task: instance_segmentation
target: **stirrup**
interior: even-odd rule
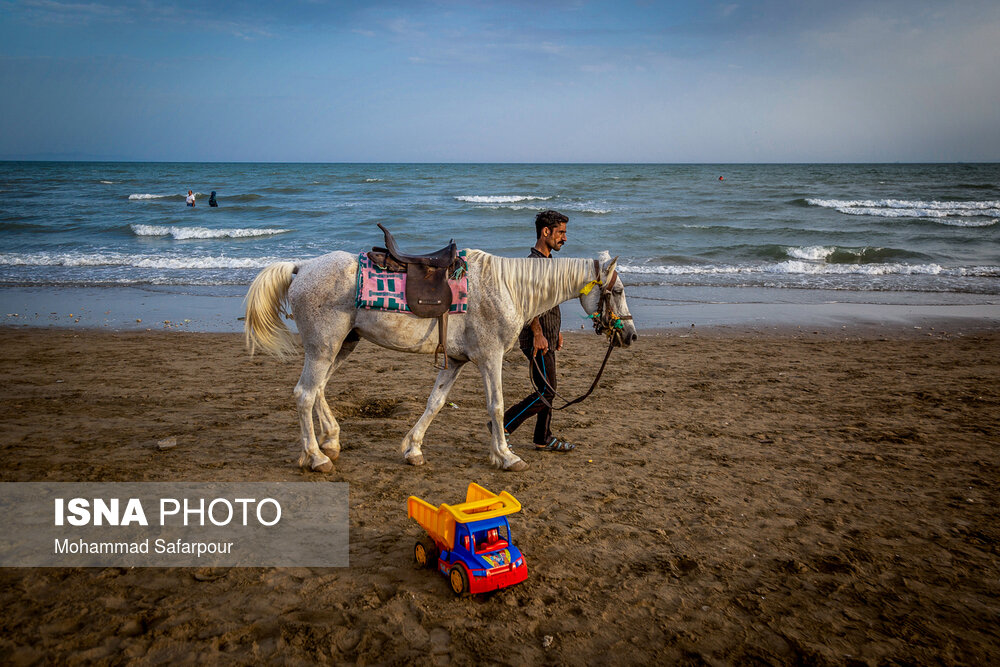
[[[448,358],[446,349],[448,312],[444,312],[438,319],[438,327],[439,339],[438,344],[435,350],[434,367],[440,370],[444,370],[448,369]],[[444,362],[442,366],[438,366],[438,354],[444,355]]]
[[[448,369],[448,357],[444,348],[442,344],[438,344],[435,350],[434,356],[434,360],[433,365],[435,369],[440,370],[444,370]],[[439,354],[443,355],[444,359],[443,365],[438,365],[438,356]]]

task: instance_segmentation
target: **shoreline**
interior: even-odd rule
[[[732,328],[755,331],[810,329],[828,331],[846,331],[858,334],[887,332],[896,329],[947,329],[953,331],[992,331],[1000,329],[1000,299],[995,295],[907,292],[855,292],[835,290],[692,287],[631,288],[628,301],[641,335],[697,328],[725,329]],[[4,326],[122,331],[173,330],[222,333],[243,331],[243,298],[248,286],[6,286],[0,286],[0,323]],[[563,331],[590,330],[582,312],[571,300],[563,304]]]

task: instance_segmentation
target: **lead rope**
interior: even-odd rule
[[[614,348],[614,337],[609,337],[609,343],[607,351],[599,370],[592,384],[585,394],[575,399],[568,401],[555,390],[548,381],[545,373],[542,372],[538,365],[537,358],[537,354],[532,357],[532,363],[534,367],[539,373],[545,385],[552,391],[553,395],[561,400],[566,401],[564,405],[555,408],[544,396],[542,391],[538,388],[534,381],[534,377],[529,368],[529,379],[539,398],[545,406],[553,410],[562,410],[570,406],[580,402],[587,398],[595,389],[603,373],[607,363]]]

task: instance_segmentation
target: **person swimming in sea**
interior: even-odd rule
[[[187,196],[186,201],[187,206],[191,207],[195,207],[195,196],[190,189]]]
[[[218,207],[218,203],[216,197],[216,191],[212,191],[210,195],[209,204],[210,207]]]

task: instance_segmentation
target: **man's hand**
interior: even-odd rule
[[[535,333],[533,339],[533,355],[537,355],[539,352],[545,355],[549,348],[548,340],[540,333]]]
[[[562,349],[563,345],[563,336],[561,332],[558,335],[558,341],[557,345],[556,350],[559,351]]]
[[[533,333],[533,356],[537,355],[540,352],[544,354],[548,351],[549,345],[547,340],[543,334],[542,328],[538,316],[530,321],[529,326]]]

